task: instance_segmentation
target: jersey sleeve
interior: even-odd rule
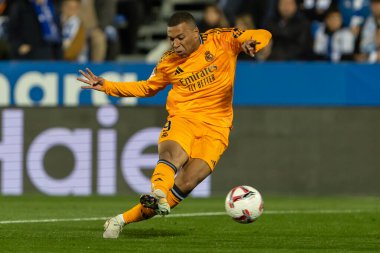
[[[270,41],[272,36],[270,32],[266,30],[262,29],[248,30],[242,30],[235,28],[234,28],[228,33],[223,33],[224,38],[230,45],[233,51],[237,54],[239,54],[242,50],[242,45],[245,41],[250,40],[255,40],[261,44],[256,44],[256,48],[257,52],[259,51],[268,45]]]
[[[132,82],[114,82],[107,80],[104,81],[103,90],[106,94],[113,96],[120,97],[149,97],[153,96],[166,87],[170,82],[166,77],[165,70],[160,61],[157,65],[150,76],[147,80]]]

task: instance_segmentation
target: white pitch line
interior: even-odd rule
[[[0,224],[12,224],[31,223],[45,223],[64,222],[88,221],[92,221],[105,220],[110,218],[108,217],[95,217],[93,218],[74,218],[56,219],[41,219],[23,220],[12,220],[0,221]]]
[[[268,215],[289,214],[348,214],[353,213],[374,212],[380,212],[380,210],[360,210],[358,209],[354,210],[350,210],[344,209],[346,210],[272,210],[264,211],[264,214]],[[0,224],[14,224],[35,223],[43,223],[66,222],[89,221],[93,221],[106,220],[111,217],[95,217],[89,218],[83,217],[85,218],[75,218],[53,219],[42,219],[20,220],[8,220],[0,221]],[[200,212],[198,213],[192,213],[172,214],[168,216],[165,216],[165,218],[192,217],[207,216],[221,216],[227,214],[224,212]],[[157,216],[154,218],[158,218],[161,216]]]

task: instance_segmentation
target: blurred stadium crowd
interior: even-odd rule
[[[272,43],[253,60],[262,61],[329,61],[334,62],[351,61],[375,63],[380,61],[380,0],[205,0],[0,0],[0,60],[62,60],[82,62],[100,62],[112,60],[145,59],[149,62],[157,61],[163,52],[170,48],[166,38],[166,21],[174,11],[186,10],[191,12],[197,20],[201,32],[217,27],[236,27],[242,29],[268,29],[273,35]],[[241,55],[242,61],[251,58]]]

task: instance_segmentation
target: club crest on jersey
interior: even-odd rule
[[[235,39],[241,36],[245,31],[237,28],[234,28],[233,31],[233,36]]]
[[[216,57],[209,52],[211,51],[206,51],[205,54],[205,60],[209,62],[213,61],[215,58]]]

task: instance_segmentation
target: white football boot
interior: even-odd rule
[[[118,215],[106,221],[104,225],[104,229],[103,238],[112,239],[116,239],[118,238],[121,231],[122,231],[125,224],[124,219],[123,221],[122,215]]]

